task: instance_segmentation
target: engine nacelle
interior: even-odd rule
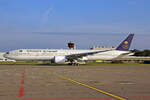
[[[66,60],[65,56],[54,56],[53,62],[55,63],[62,64],[60,63],[65,63],[66,61]]]
[[[87,61],[89,59],[86,57],[82,57],[83,62],[84,61]]]
[[[79,58],[79,60],[83,61],[87,61],[89,59],[86,57],[81,57],[83,58]]]

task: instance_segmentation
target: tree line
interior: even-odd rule
[[[135,49],[131,51],[135,53],[134,54],[133,56],[146,56],[144,57],[150,56],[150,50],[139,50]]]

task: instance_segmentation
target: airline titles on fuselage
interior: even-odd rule
[[[57,52],[57,50],[26,50],[26,52]],[[22,53],[22,50],[21,51]]]

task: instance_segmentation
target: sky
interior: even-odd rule
[[[149,21],[150,15],[150,0],[0,0],[0,42],[1,46],[0,47],[0,51],[7,51],[16,49],[27,48],[57,48],[55,49],[67,48],[67,43],[70,41],[76,42],[77,48],[82,49],[88,49],[94,45],[101,46],[117,46],[128,34],[130,32],[134,33],[135,37],[131,46],[131,49],[150,49],[150,19]]]

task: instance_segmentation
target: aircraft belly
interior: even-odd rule
[[[53,56],[14,56],[16,57],[11,57],[16,60],[24,61],[37,60],[52,60],[53,58]]]

